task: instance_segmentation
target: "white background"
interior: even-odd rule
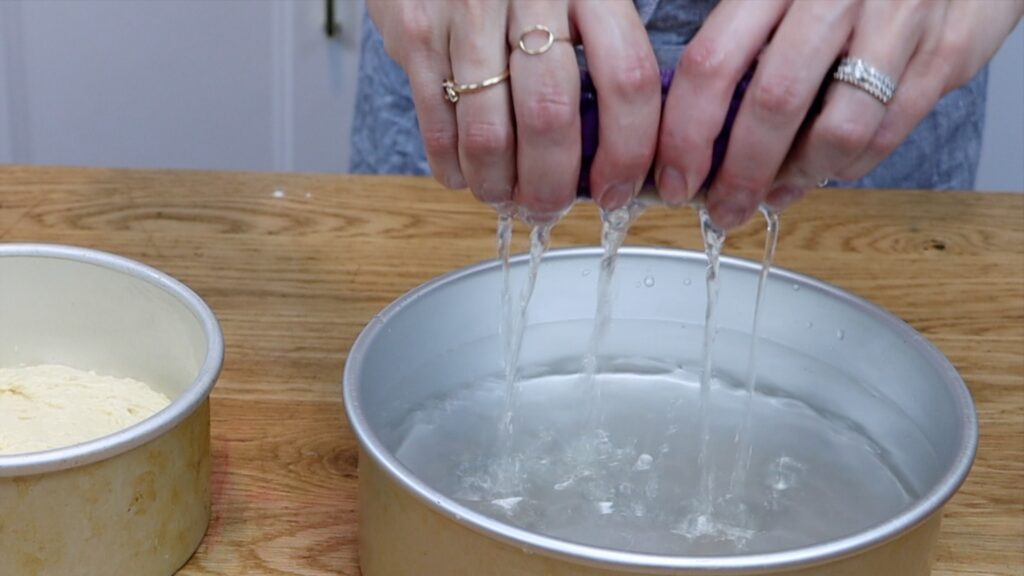
[[[20,163],[253,170],[342,172],[346,167],[357,73],[362,0],[334,0],[342,32],[333,40],[323,33],[325,0],[86,0],[0,0],[0,163]],[[1024,30],[1021,25],[992,62],[986,130],[977,189],[1024,191]]]

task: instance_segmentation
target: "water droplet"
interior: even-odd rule
[[[655,278],[652,276],[646,276],[643,281],[645,287],[651,287],[655,286]]]
[[[312,193],[308,192],[307,191],[304,195],[305,198],[308,199],[312,198]]]
[[[683,282],[685,286],[689,286],[693,283],[692,282],[690,278],[686,278]]]
[[[798,291],[800,290],[800,286],[797,284],[793,284],[792,287],[793,291]]]
[[[272,193],[272,197],[275,198],[284,198],[286,194],[285,191],[281,190],[274,190]]]
[[[809,321],[806,324],[806,326],[808,329],[813,328],[814,325],[813,322]]]
[[[842,340],[844,340],[845,336],[845,332],[843,329],[839,329],[838,331],[837,329],[836,335],[837,339]]]
[[[584,277],[586,277],[590,275],[591,271],[588,269],[584,269],[581,271],[581,275]]]
[[[600,514],[605,515],[610,514],[614,511],[614,507],[613,502],[608,501],[596,502]]]

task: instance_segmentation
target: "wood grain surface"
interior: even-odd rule
[[[208,301],[222,322],[228,348],[223,374],[213,395],[214,517],[203,545],[181,575],[357,575],[356,442],[343,417],[340,382],[347,351],[364,324],[393,298],[435,275],[494,256],[494,216],[467,193],[446,191],[423,178],[80,169],[0,166],[0,241],[65,243],[112,251],[153,265],[183,280]],[[880,304],[924,333],[952,360],[972,389],[981,420],[981,441],[976,464],[965,486],[946,508],[935,575],[1024,575],[1024,195],[931,192],[817,190],[783,217],[778,264],[823,279]],[[655,208],[639,219],[627,243],[693,248],[700,246],[694,213]],[[578,206],[554,233],[554,245],[597,244],[598,220],[592,206]],[[758,259],[764,231],[756,222],[729,236],[726,253]],[[517,249],[525,235],[518,229]]]

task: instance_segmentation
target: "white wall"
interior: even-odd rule
[[[0,162],[183,168],[342,171],[346,166],[357,69],[362,2],[358,0],[335,0],[343,33],[334,40],[324,34],[324,0],[218,1],[164,0],[0,0]]]
[[[986,120],[982,154],[976,186],[977,190],[1024,192],[1024,23],[1019,23],[1013,33],[991,62]]]

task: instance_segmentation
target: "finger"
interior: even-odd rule
[[[661,112],[661,84],[658,64],[643,24],[631,0],[615,0],[598,4],[586,1],[575,3],[572,15],[581,36],[587,56],[587,62],[598,96],[599,124],[599,143],[590,175],[590,184],[596,201],[605,209],[616,209],[626,204],[640,189],[653,161]]]
[[[833,177],[857,160],[865,151],[886,113],[886,105],[864,90],[848,83],[835,81],[828,89],[822,111],[799,141],[777,178],[778,186],[808,187],[824,178]],[[920,41],[927,20],[921,12],[922,4],[911,2],[892,2],[888,0],[868,0],[864,5],[853,31],[848,53],[852,57],[859,58],[897,81],[903,74],[909,60]],[[929,9],[943,6],[944,2],[929,2]]]
[[[445,99],[441,85],[442,81],[452,77],[446,40],[439,48],[412,52],[404,58],[403,66],[408,74],[419,127],[425,151],[432,173],[437,180],[449,188],[464,188],[466,184],[459,165],[457,128],[455,111],[450,103]]]
[[[942,21],[929,26],[920,45],[908,64],[906,69],[898,84],[894,97],[887,106],[884,117],[865,150],[858,159],[835,174],[838,178],[845,180],[855,180],[864,176],[896,149],[935,106],[947,88],[951,67],[959,50],[949,42],[952,35],[945,30],[950,26],[955,26],[956,14],[952,10],[941,15]]]
[[[568,42],[555,41],[545,53],[531,55],[519,49],[513,49],[510,55],[511,84],[517,137],[517,181],[514,199],[536,219],[554,216],[570,206],[575,197],[581,160],[579,105],[580,80],[574,49]],[[556,38],[569,38],[568,4],[566,0],[551,2],[537,2],[526,0],[513,0],[510,12],[509,44],[517,47],[522,32],[536,25],[548,26]],[[542,44],[545,38],[543,33],[533,33],[526,39]]]
[[[713,142],[722,128],[735,87],[758,53],[789,4],[789,0],[766,0],[755,2],[725,0],[714,9],[681,57],[665,103],[659,137],[656,166],[657,185],[663,199],[670,204],[681,204],[696,196],[710,168]]]
[[[466,181],[476,197],[485,202],[499,204],[510,201],[515,180],[515,153],[510,90],[507,81],[474,92],[462,94],[455,106],[458,130],[458,156],[461,169]],[[507,5],[503,2],[469,3],[456,15],[451,36],[452,71],[458,83],[474,83],[501,75],[508,67],[508,50],[505,40],[507,24]]]
[[[793,4],[774,34],[773,39],[763,52],[747,93],[740,107],[721,169],[711,186],[708,196],[708,209],[715,223],[725,229],[733,228],[749,219],[764,199],[826,75],[849,37],[856,12],[857,3],[846,1],[830,2],[797,2]]]

